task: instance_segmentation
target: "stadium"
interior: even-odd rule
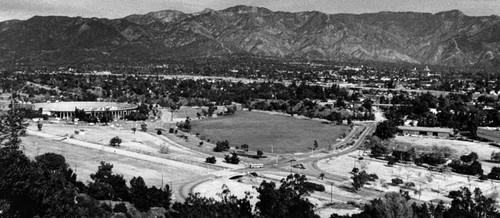
[[[123,117],[133,112],[137,112],[137,105],[133,104],[113,102],[58,102],[52,103],[49,102],[45,103],[34,103],[34,109],[37,110],[42,109],[42,114],[46,114],[50,116],[54,116],[63,119],[70,119],[74,117],[75,113],[75,109],[84,110],[88,114],[90,114],[94,116],[98,116],[102,114],[107,111],[110,111],[114,117],[119,118]]]

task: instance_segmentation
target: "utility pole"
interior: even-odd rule
[[[331,203],[333,203],[333,182],[330,183],[331,187]]]

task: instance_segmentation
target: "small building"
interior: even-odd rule
[[[404,126],[398,126],[398,131],[403,134],[408,135],[420,135],[429,136],[444,137],[448,137],[453,134],[453,129],[449,128],[428,127],[405,126]]]

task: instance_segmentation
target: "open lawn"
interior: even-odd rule
[[[479,137],[487,139],[495,142],[500,143],[500,131],[488,130],[479,128],[477,133]]]
[[[178,196],[177,189],[187,181],[191,181],[201,176],[201,172],[190,169],[186,167],[168,166],[127,157],[120,155],[72,145],[59,141],[47,139],[35,136],[22,137],[22,144],[21,148],[29,158],[33,158],[38,155],[50,152],[62,155],[66,158],[66,162],[76,171],[78,180],[85,182],[91,181],[90,174],[95,173],[101,161],[105,161],[114,165],[113,172],[123,175],[128,182],[134,177],[139,176],[143,177],[145,182],[149,186],[153,186],[160,187],[161,185],[170,184],[174,187],[174,194]]]
[[[200,133],[201,137],[209,139],[213,142],[217,141],[228,140],[231,146],[240,146],[248,143],[250,150],[261,150],[265,153],[270,153],[273,146],[275,152],[280,153],[303,152],[309,151],[316,139],[320,148],[325,148],[329,145],[335,143],[337,138],[341,137],[343,133],[348,131],[348,127],[335,125],[325,124],[318,121],[298,119],[291,117],[276,115],[272,115],[260,112],[237,111],[235,115],[201,120],[193,120],[192,125],[192,133]]]

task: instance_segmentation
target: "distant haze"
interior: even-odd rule
[[[176,10],[188,13],[197,12],[207,8],[218,10],[236,5],[244,5],[265,7],[275,11],[287,11],[291,12],[306,11],[318,11],[331,14],[336,13],[369,13],[383,11],[409,11],[437,13],[435,12],[457,9],[470,16],[500,15],[500,0],[315,0],[311,1],[297,0],[83,0],[0,0],[0,21],[12,19],[27,19],[33,16],[38,15],[46,16],[51,15],[115,18],[124,17],[131,14],[143,14],[149,12],[169,9]]]

